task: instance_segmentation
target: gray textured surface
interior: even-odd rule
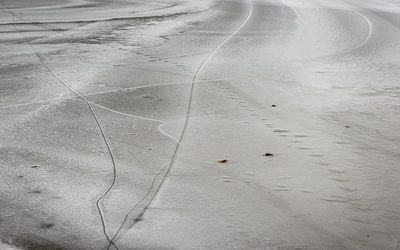
[[[110,157],[88,106],[56,78],[36,55],[29,42],[59,78],[88,99],[98,117],[115,157],[117,176],[115,184],[100,203],[104,216],[107,235],[112,237],[127,217],[114,242],[120,249],[157,248],[190,249],[400,249],[400,180],[399,83],[400,61],[400,5],[394,1],[251,0],[252,12],[247,20],[250,4],[245,0],[209,1],[7,1],[1,6],[0,35],[0,156],[1,175],[0,192],[0,235],[5,243],[26,249],[103,249],[108,244],[95,203],[114,179]],[[225,41],[201,69],[195,81],[190,118],[181,148],[164,183],[163,178],[184,124],[193,76],[210,53]],[[267,152],[274,153],[273,157],[262,156]],[[222,159],[228,159],[226,164],[217,163]]]

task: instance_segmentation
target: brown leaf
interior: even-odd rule
[[[219,163],[225,163],[229,161],[225,159],[224,159],[222,160],[218,160]]]
[[[275,155],[272,153],[266,153],[262,155],[269,157],[271,157]]]

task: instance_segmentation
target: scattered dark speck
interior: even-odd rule
[[[30,167],[32,168],[38,168],[38,166],[37,165],[33,165],[33,166]]]
[[[297,134],[299,135],[294,135],[294,137],[300,138],[304,138],[309,137],[307,135]]]
[[[143,215],[139,215],[138,217],[133,219],[133,222],[136,223],[137,223],[143,220]]]
[[[271,157],[275,155],[272,153],[266,153],[262,155],[264,156]]]
[[[344,127],[349,128],[351,127],[347,125]]]
[[[133,219],[134,223],[137,223],[143,220],[142,217],[137,217],[139,218],[135,218],[134,221]]]
[[[49,229],[55,226],[53,223],[42,223],[40,226],[41,229]]]
[[[289,130],[283,129],[277,129],[273,130],[273,132],[278,133],[284,133],[289,132]]]
[[[272,107],[278,107],[274,104],[272,105],[270,106]]]
[[[310,154],[310,156],[315,157],[322,157],[325,155],[319,154]]]

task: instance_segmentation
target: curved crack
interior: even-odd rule
[[[222,46],[225,44],[242,29],[250,18],[252,14],[253,8],[251,0],[248,0],[249,8],[248,14],[242,23],[226,38],[215,47],[202,62],[197,69],[193,77],[191,82],[191,86],[185,119],[185,123],[173,154],[169,163],[161,169],[161,170],[154,178],[151,185],[146,193],[131,209],[126,215],[123,222],[115,234],[110,241],[116,241],[121,231],[127,222],[131,213],[135,211],[136,208],[142,208],[136,212],[137,215],[133,219],[132,226],[136,224],[138,220],[144,213],[150,205],[154,198],[157,194],[169,173],[177,158],[180,149],[189,123],[190,117],[192,110],[192,106],[194,93],[194,89],[197,78],[199,74],[206,65]],[[111,245],[110,243],[106,249],[110,249]],[[160,124],[161,127],[166,124]],[[158,179],[159,184],[156,185]]]
[[[83,95],[77,91],[57,75],[53,68],[50,66],[39,52],[30,42],[25,40],[25,43],[29,45],[41,62],[57,80],[83,100],[87,105],[96,123],[102,138],[105,144],[110,156],[112,162],[113,170],[113,178],[111,183],[104,193],[96,200],[96,206],[99,212],[104,235],[105,235],[109,243],[108,245],[114,245],[118,249],[119,249],[117,245],[110,238],[107,232],[106,227],[107,229],[103,211],[102,210],[100,204],[102,200],[110,191],[114,185],[116,181],[117,175],[116,163],[114,155],[112,151],[109,143],[107,139],[104,131],[97,115],[88,99]],[[5,4],[4,0],[0,2],[7,8],[13,19],[13,26],[16,31],[19,31],[16,27],[15,19],[15,15],[11,9]]]

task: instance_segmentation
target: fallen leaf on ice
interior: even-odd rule
[[[225,163],[229,161],[225,159],[223,160],[218,160],[219,163]]]
[[[270,153],[266,153],[262,155],[269,157],[271,157],[275,155],[271,153]]]

